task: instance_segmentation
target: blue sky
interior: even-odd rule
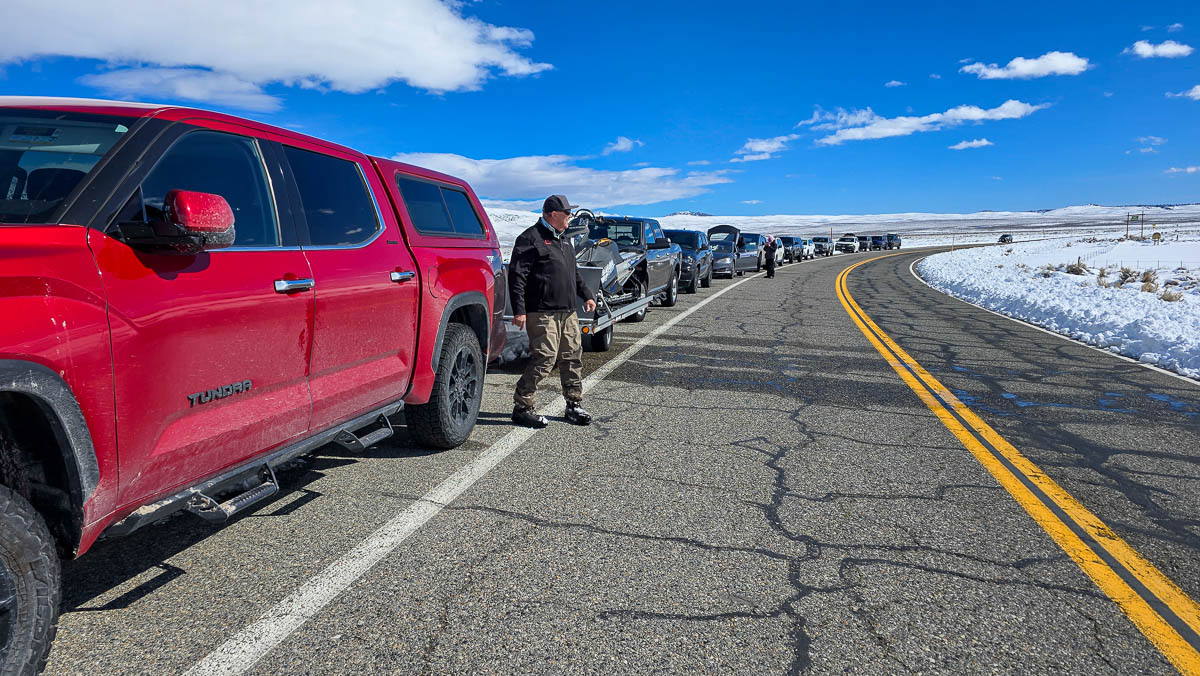
[[[1130,2],[926,3],[915,9],[888,2],[792,3],[666,2],[560,2],[373,0],[342,3],[272,0],[255,3],[99,3],[70,0],[52,9],[34,0],[13,0],[0,53],[0,94],[103,97],[185,104],[238,114],[463,176],[494,204],[532,205],[551,192],[563,192],[581,205],[657,215],[685,209],[719,214],[945,212],[1050,208],[1072,205],[1200,202],[1200,52],[1200,2],[1165,2],[1142,6]]]

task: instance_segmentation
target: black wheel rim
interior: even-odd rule
[[[0,664],[7,664],[13,641],[13,633],[18,613],[18,602],[15,581],[11,572],[6,565],[0,565]]]
[[[479,390],[479,380],[476,358],[465,345],[459,351],[455,358],[450,376],[449,386],[450,416],[454,423],[458,425],[463,425],[469,420],[475,399]]]

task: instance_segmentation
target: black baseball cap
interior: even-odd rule
[[[544,202],[542,212],[547,213],[557,211],[573,211],[578,205],[572,205],[565,196],[556,194],[548,197]]]

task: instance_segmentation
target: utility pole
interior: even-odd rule
[[[1140,238],[1144,241],[1144,210],[1140,214],[1139,220],[1141,231]]]

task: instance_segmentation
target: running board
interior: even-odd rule
[[[394,429],[386,415],[380,415],[375,422],[379,428],[361,437],[354,431],[346,430],[339,432],[334,441],[348,451],[355,453],[361,453],[371,446],[394,435]]]
[[[215,522],[223,522],[259,502],[278,493],[279,486],[272,468],[268,465],[263,465],[258,474],[259,484],[223,502],[219,503],[207,494],[196,492],[187,503],[186,510],[208,521]]]

